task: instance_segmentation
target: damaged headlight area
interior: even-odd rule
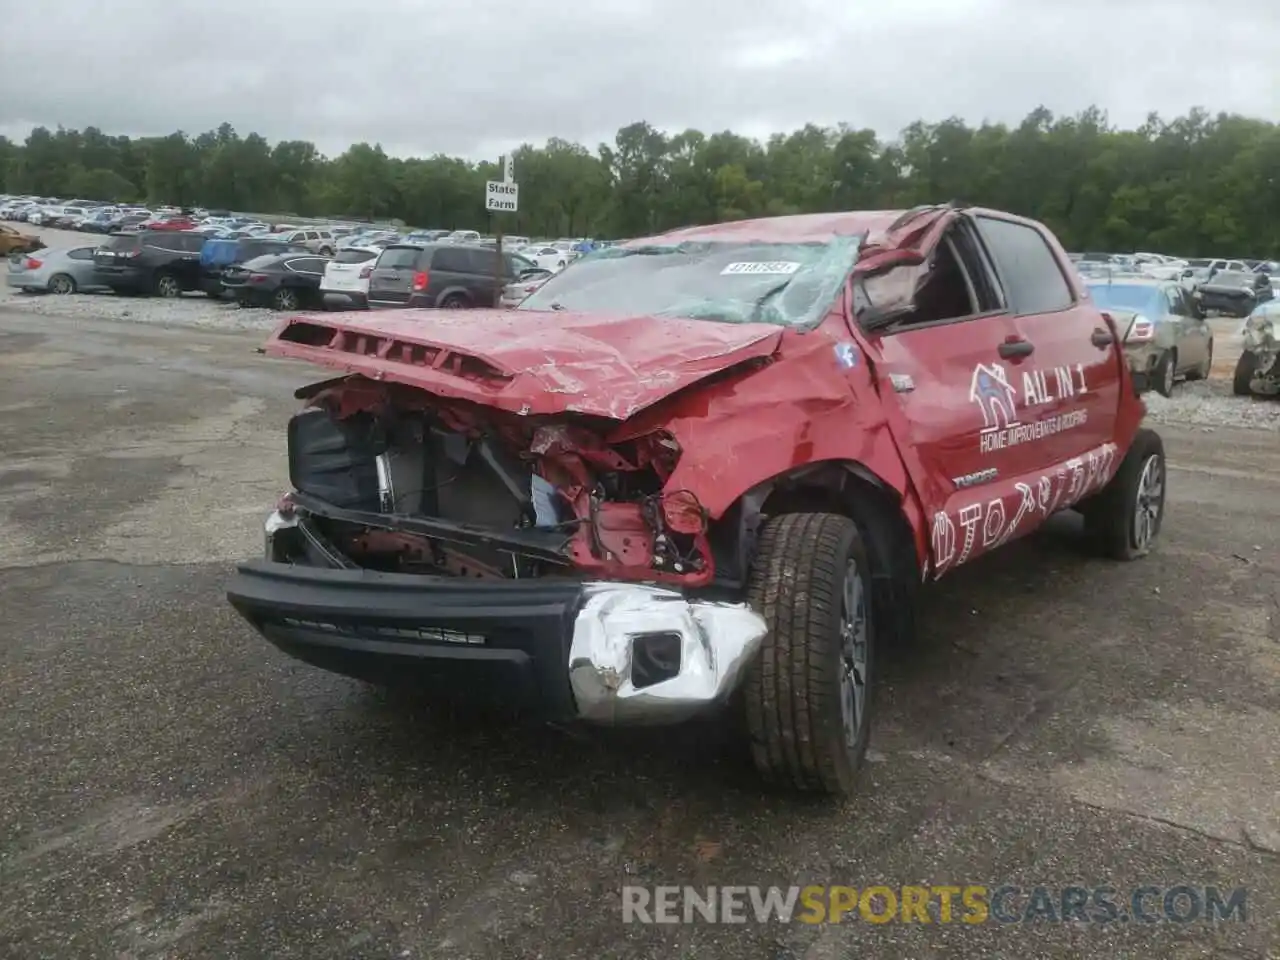
[[[768,630],[763,619],[744,604],[686,600],[678,591],[632,584],[597,583],[588,585],[588,598],[576,617],[569,659],[570,680],[581,718],[598,723],[647,722],[677,722],[722,701],[734,688]]]
[[[356,567],[384,572],[517,579],[554,574],[650,581],[693,587],[708,585],[716,572],[707,536],[708,517],[694,493],[666,488],[682,451],[666,431],[616,438],[617,424],[584,418],[540,421],[356,377],[321,385],[288,426],[288,458],[293,491],[267,524],[268,559],[333,567]]]

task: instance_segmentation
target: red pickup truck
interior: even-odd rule
[[[291,490],[266,521],[266,557],[240,565],[227,594],[234,607],[275,646],[313,665],[377,682],[409,682],[451,697],[533,705],[552,717],[608,723],[670,723],[709,709],[738,711],[762,774],[805,790],[848,793],[866,749],[878,651],[910,636],[917,588],[1033,530],[1056,512],[1074,508],[1103,555],[1131,560],[1150,550],[1164,517],[1165,466],[1161,438],[1140,426],[1144,415],[1111,319],[1094,307],[1055,237],[1038,223],[996,211],[941,205],[896,212],[812,214],[689,228],[588,254],[511,310],[418,310],[293,316],[270,337],[267,353],[312,361],[338,374],[297,392],[304,405],[287,426]]]

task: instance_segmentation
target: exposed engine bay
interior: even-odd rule
[[[289,470],[294,491],[280,505],[281,513],[297,520],[296,536],[282,541],[280,560],[323,566],[463,577],[498,578],[581,575],[701,587],[715,575],[706,511],[690,491],[665,489],[681,454],[677,441],[665,431],[631,435],[617,421],[588,417],[526,417],[464,401],[440,398],[415,388],[352,376],[305,387],[296,394],[308,404],[288,423]]]

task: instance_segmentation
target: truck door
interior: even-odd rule
[[[995,264],[1024,356],[1012,385],[1018,397],[1018,423],[1004,434],[1001,441],[1015,454],[1019,473],[1051,471],[1102,446],[1112,437],[1120,400],[1122,349],[1115,334],[1090,300],[1056,241],[1037,224],[983,211],[974,217],[979,234]]]
[[[924,266],[898,267],[885,276],[869,278],[859,289],[864,303],[880,306],[893,295],[910,303],[910,310],[879,330],[876,319],[863,324],[869,351],[895,436],[925,511],[939,526],[932,549],[935,572],[968,560],[984,551],[980,536],[970,542],[956,539],[957,528],[951,516],[969,501],[985,503],[1017,468],[1014,453],[998,441],[1018,418],[1016,376],[1025,358],[1014,318],[1008,314],[995,274],[967,219],[958,216],[928,254]],[[873,308],[862,313],[874,318]]]

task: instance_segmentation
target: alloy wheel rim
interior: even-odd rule
[[[840,626],[840,696],[841,716],[846,748],[854,749],[866,720],[867,687],[868,633],[867,599],[862,577],[855,561],[851,560],[847,562],[842,592]]]
[[[167,297],[172,297],[176,295],[177,285],[175,280],[170,277],[164,277],[160,279],[159,290],[162,296]]]
[[[1164,494],[1164,482],[1163,467],[1160,456],[1153,454],[1144,463],[1137,486],[1135,509],[1133,523],[1133,539],[1135,547],[1141,550],[1148,548],[1156,536]]]
[[[55,294],[64,295],[70,293],[70,282],[65,277],[55,277],[52,284],[52,289]]]
[[[281,291],[278,300],[282,309],[294,309],[296,305],[296,301],[292,292],[286,289]]]
[[[1172,392],[1175,380],[1175,371],[1173,359],[1171,357],[1166,367],[1164,377],[1164,384],[1166,392]]]

